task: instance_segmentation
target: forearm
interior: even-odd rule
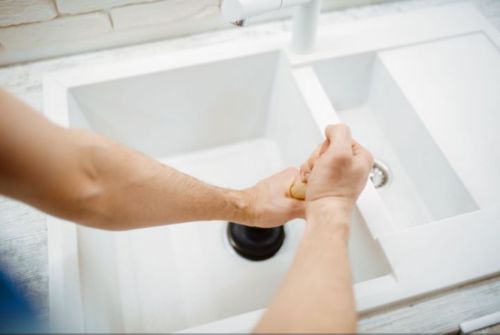
[[[76,210],[69,205],[67,216],[76,215],[75,219],[80,223],[102,229],[123,230],[166,224],[200,220],[229,220],[238,222],[247,220],[250,214],[246,192],[225,189],[211,186],[148,157],[101,136],[88,132],[76,130],[67,130],[70,139],[83,162],[79,173],[83,180],[79,199],[75,200],[80,208]]]
[[[52,215],[97,228],[116,230],[130,229],[165,224],[199,220],[228,220],[252,226],[277,226],[297,217],[303,217],[304,203],[287,197],[287,192],[298,171],[288,169],[261,181],[250,188],[242,191],[230,190],[208,185],[111,140],[88,131],[69,129],[55,125],[27,105],[0,89],[0,193],[24,202]]]
[[[356,317],[350,268],[347,255],[348,225],[349,217],[348,212],[342,209],[336,210],[324,210],[320,209],[308,215],[308,221],[303,240],[300,246],[293,264],[273,302],[256,328],[256,332],[302,332],[306,333],[329,332],[336,332],[351,333],[356,331]]]
[[[50,122],[27,105],[0,89],[0,193],[30,204],[50,214],[98,228],[118,230],[136,228],[184,221],[220,219],[238,221],[247,220],[248,210],[245,192],[232,191],[210,186],[175,170],[109,139],[87,131],[62,128]]]

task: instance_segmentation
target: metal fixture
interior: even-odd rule
[[[247,18],[261,14],[282,9],[294,7],[295,12],[293,17],[292,50],[298,53],[307,53],[313,49],[315,42],[317,27],[317,23],[321,7],[322,0],[223,0],[221,7],[222,15],[230,22],[238,26],[242,26]]]
[[[375,188],[380,188],[386,185],[389,181],[390,173],[389,175],[389,170],[386,165],[381,162],[377,160],[375,160],[375,161],[369,175],[369,177]]]
[[[239,21],[230,22],[234,25],[240,27],[244,26],[245,22],[245,20],[237,20]]]

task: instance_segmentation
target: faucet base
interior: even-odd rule
[[[292,49],[295,53],[306,53],[311,51],[314,47],[315,43],[318,19],[321,9],[322,0],[312,0],[296,7],[293,19]]]

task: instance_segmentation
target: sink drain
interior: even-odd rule
[[[369,176],[371,181],[375,187],[376,188],[380,188],[386,185],[389,181],[389,171],[386,165],[381,162],[377,160],[375,160],[374,164],[370,172]]]

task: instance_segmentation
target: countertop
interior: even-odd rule
[[[404,303],[389,307],[361,316],[360,331],[383,332],[445,332],[456,331],[460,322],[495,312],[500,311],[500,275]],[[42,81],[44,74],[56,70],[77,67],[81,65],[104,64],[121,60],[139,58],[237,39],[242,40],[249,40],[256,36],[291,30],[289,21],[277,21],[247,27],[243,29],[224,30],[157,42],[64,57],[20,65],[0,68],[0,85],[38,110],[42,110],[43,102]],[[41,317],[45,319],[48,315],[48,274],[47,237],[46,220],[44,214],[28,206],[4,197],[0,197],[0,263],[20,284],[34,302]],[[462,2],[455,0],[410,0],[363,7],[323,14],[320,20],[320,24],[351,21],[452,3]],[[482,13],[500,30],[500,0],[475,0]]]

